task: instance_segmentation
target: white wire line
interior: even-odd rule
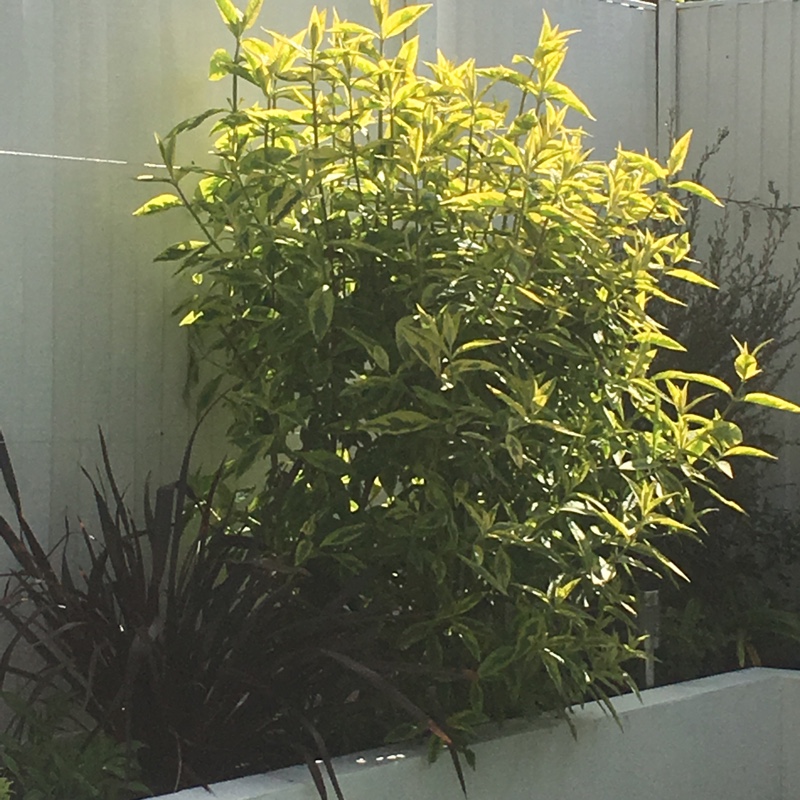
[[[32,152],[0,149],[0,156],[10,156],[45,159],[62,161],[91,163],[128,166],[134,165],[152,169],[161,169],[165,168],[163,164],[145,163],[141,165],[137,165],[132,162],[122,160],[54,154],[49,154]]]

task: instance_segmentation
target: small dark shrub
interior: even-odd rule
[[[357,749],[379,742],[385,729],[376,729],[376,717],[386,724],[406,718],[450,741],[439,726],[382,677],[394,669],[378,644],[388,618],[379,607],[362,608],[357,583],[331,588],[324,578],[288,561],[284,552],[269,553],[245,528],[233,525],[215,505],[216,477],[203,497],[195,497],[187,485],[188,453],[178,482],[158,489],[154,508],[145,496],[144,526],[135,524],[114,479],[103,439],[104,481],[111,501],[94,485],[101,533],[98,540],[81,524],[86,566],[73,567],[63,558],[55,568],[25,521],[8,452],[0,436],[0,468],[17,511],[19,533],[0,517],[0,534],[18,562],[0,612],[17,633],[2,658],[4,672],[27,680],[27,702],[67,688],[97,728],[98,742],[142,743],[138,754],[144,781],[158,793],[305,761],[321,787],[320,758],[329,766],[331,753]],[[20,640],[30,644],[45,666],[37,671],[14,669],[12,657]],[[35,741],[42,719],[34,715],[22,721]],[[16,776],[36,769],[22,752]]]
[[[690,585],[662,585],[663,611],[659,679],[666,682],[687,679],[747,665],[800,666],[800,609],[797,604],[797,569],[800,563],[800,520],[796,510],[776,508],[769,499],[776,480],[768,462],[740,462],[726,493],[749,513],[745,516],[727,507],[704,519],[708,533],[699,540],[671,541],[665,548],[689,576]],[[657,316],[686,348],[686,352],[662,351],[657,359],[657,367],[703,372],[731,380],[731,356],[737,351],[732,335],[754,342],[768,342],[759,355],[764,370],[752,383],[768,393],[794,368],[796,347],[800,333],[796,306],[800,293],[800,262],[787,266],[786,239],[796,210],[782,203],[779,191],[770,183],[770,204],[730,201],[712,225],[706,242],[701,242],[697,231],[709,228],[694,196],[683,197],[688,209],[685,227],[693,242],[700,242],[691,254],[700,261],[702,274],[719,287],[716,291],[693,283],[679,290],[686,306],[662,305]],[[779,453],[781,442],[773,433],[766,408],[750,405],[731,410],[732,416],[750,431],[755,443]],[[721,148],[728,131],[722,131],[714,144],[705,151],[693,179],[701,181],[707,163]],[[763,238],[754,235],[754,221]]]

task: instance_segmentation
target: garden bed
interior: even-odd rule
[[[577,710],[573,717],[577,733],[574,741],[565,722],[552,720],[508,724],[476,745],[477,771],[467,775],[470,800],[522,800],[561,797],[571,800],[624,800],[641,796],[653,800],[687,798],[699,800],[793,800],[800,795],[800,673],[768,669],[752,669],[642,692],[641,702],[632,695],[615,701],[622,728],[596,705]],[[448,757],[430,766],[421,750],[394,747],[340,758],[334,764],[347,800],[448,800],[463,797]],[[226,782],[211,787],[217,800],[312,800],[318,796],[305,767],[294,767],[263,775]],[[201,800],[212,796],[199,787],[168,796],[177,800]]]

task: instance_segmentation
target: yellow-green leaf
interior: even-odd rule
[[[389,16],[389,0],[370,0],[376,20],[381,28],[382,29],[384,24],[384,20]]]
[[[684,180],[670,184],[670,188],[675,189],[682,190],[698,196],[719,206],[723,206],[723,204],[710,190],[703,186],[692,181]]]
[[[800,413],[800,406],[783,398],[768,393],[755,392],[744,395],[743,401],[793,413]]]
[[[653,376],[653,380],[682,380],[706,385],[719,390],[729,395],[732,395],[732,391],[728,385],[719,378],[701,373],[687,372],[679,370],[668,370],[659,373]]]
[[[219,11],[226,26],[234,35],[238,35],[243,17],[241,13],[230,0],[215,0]]]
[[[262,8],[264,0],[250,0],[245,11],[243,20],[245,30],[249,29],[254,24],[258,17]]]
[[[739,513],[746,514],[745,510],[737,503],[729,498],[726,497],[710,486],[706,486],[705,490],[715,498],[721,502]]]
[[[647,344],[652,344],[658,347],[671,350],[685,352],[686,348],[674,339],[666,334],[656,331],[646,331],[638,334],[634,337],[636,341]]]
[[[465,343],[458,347],[454,354],[456,356],[475,349],[496,345],[503,343],[499,340],[485,339],[477,339]]]
[[[591,120],[595,120],[595,118],[591,113],[587,107],[568,86],[554,81],[547,86],[547,93],[553,98],[561,102]]]
[[[668,159],[667,168],[670,175],[678,173],[683,167],[687,156],[692,135],[692,130],[690,130],[673,145]]]
[[[213,81],[218,81],[229,75],[234,64],[230,54],[223,48],[219,48],[211,55],[209,70],[209,79]]]
[[[325,19],[326,13],[323,11],[321,15],[315,5],[311,13],[308,29],[309,40],[312,51],[316,51],[321,43],[323,31],[325,27]]]
[[[745,349],[743,349],[734,361],[734,366],[738,377],[743,381],[747,381],[761,373],[756,356]]]
[[[764,459],[777,460],[777,457],[770,453],[759,448],[751,446],[740,445],[732,447],[722,455],[726,458],[732,456],[750,456]]]
[[[324,472],[339,476],[345,475],[349,472],[350,468],[346,462],[333,452],[322,450],[303,451],[300,456],[306,463]]]
[[[529,289],[515,284],[514,288],[518,291],[529,300],[537,304],[546,306],[547,304],[543,298]]]
[[[169,193],[164,193],[153,198],[133,212],[133,216],[143,216],[155,213],[171,208],[179,207],[183,205],[182,200],[176,195]]]
[[[186,326],[194,324],[198,320],[203,316],[203,312],[198,312],[193,310],[188,313],[183,317],[179,323],[179,326]]]
[[[691,270],[680,268],[676,268],[666,271],[666,275],[678,278],[684,281],[704,286],[715,290],[719,288],[717,285],[703,276]]]
[[[424,5],[413,5],[402,8],[386,17],[381,23],[381,38],[387,39],[400,34],[416,22],[432,5],[426,4]]]

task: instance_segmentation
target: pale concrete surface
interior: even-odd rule
[[[622,727],[595,705],[574,711],[577,739],[573,739],[565,722],[543,719],[531,723],[515,722],[486,731],[487,739],[476,745],[477,771],[466,770],[470,800],[627,800],[641,796],[653,800],[753,800],[795,800],[800,794],[800,673],[766,669],[753,669],[643,692],[641,702],[634,696],[619,697],[615,705]],[[463,797],[448,757],[430,766],[420,749],[394,747],[336,759],[336,772],[347,800],[458,800]],[[316,800],[317,795],[305,767],[296,767],[212,787],[217,800]],[[199,800],[211,797],[201,788],[170,795],[170,800]]]

